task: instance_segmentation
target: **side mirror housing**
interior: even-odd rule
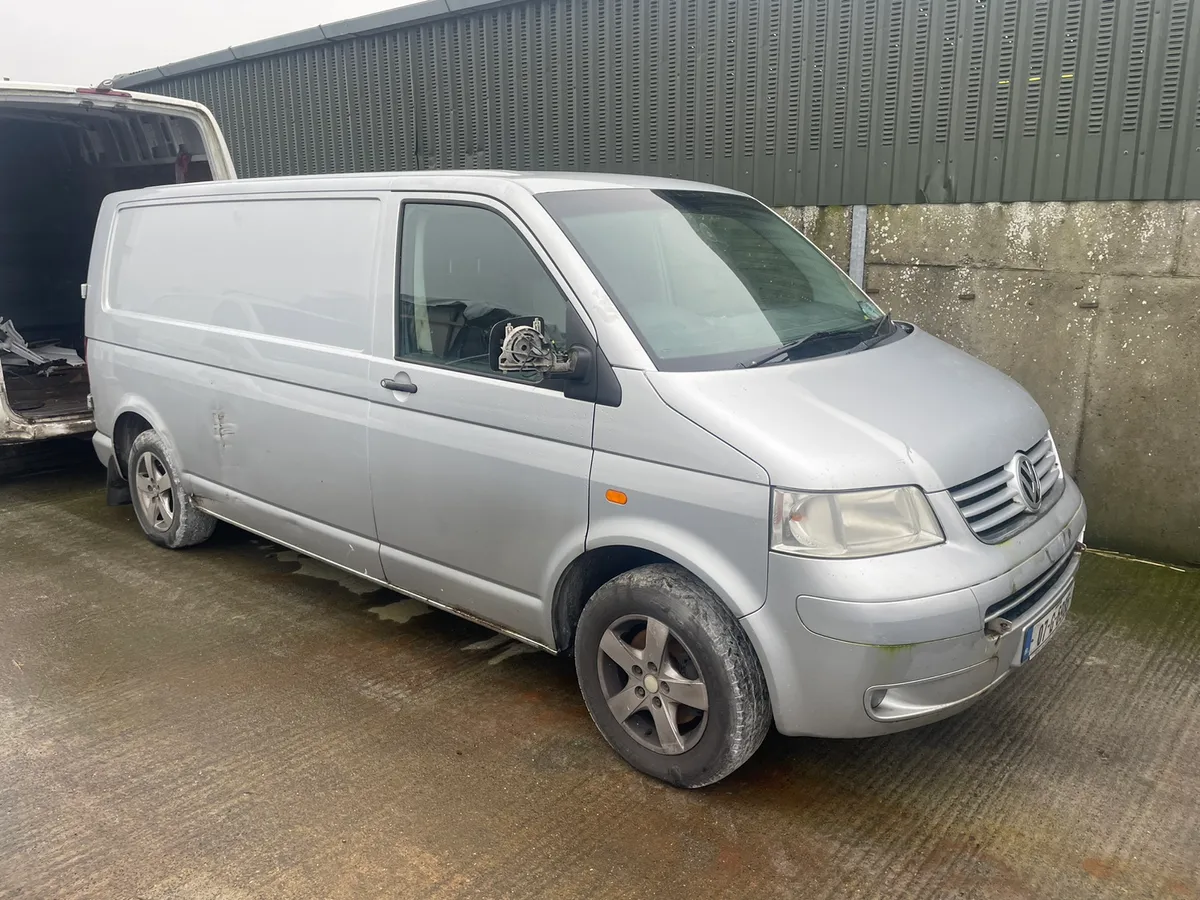
[[[515,317],[501,321],[492,327],[489,337],[489,362],[491,370],[502,373],[539,373],[545,377],[584,380],[588,377],[591,367],[591,350],[576,344],[563,353],[544,334],[544,319],[536,317]]]

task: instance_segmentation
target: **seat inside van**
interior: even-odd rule
[[[0,103],[0,362],[9,405],[15,414],[30,421],[87,412],[88,381],[84,365],[82,283],[86,281],[93,231],[102,199],[111,192],[183,181],[206,181],[212,178],[200,129],[188,118],[122,108],[42,102],[32,98],[26,101]]]

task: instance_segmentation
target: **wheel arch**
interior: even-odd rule
[[[658,542],[619,540],[599,544],[589,539],[587,550],[575,557],[565,568],[556,583],[551,609],[554,646],[559,652],[569,654],[573,651],[575,629],[584,606],[598,588],[608,581],[628,571],[657,562],[673,563],[707,587],[727,606],[736,619],[761,606],[766,597],[756,597],[757,602],[751,601],[749,610],[741,608],[734,598],[738,594],[748,600],[755,595],[747,593],[747,586],[732,577],[720,578],[720,574],[731,575],[720,566],[704,565],[691,554],[683,554]],[[710,555],[710,562],[720,557]]]
[[[131,411],[126,411],[116,418],[113,431],[113,453],[116,465],[122,477],[128,480],[129,476],[128,467],[128,456],[133,443],[137,436],[147,430],[153,430],[153,425],[139,413]]]
[[[633,569],[656,562],[674,562],[646,548],[617,544],[587,550],[575,557],[566,567],[558,579],[552,602],[552,623],[554,646],[560,652],[568,655],[573,652],[575,630],[584,606],[599,587],[615,577]]]
[[[133,442],[139,434],[147,430],[154,430],[168,440],[161,427],[161,419],[150,405],[139,398],[126,396],[120,403],[114,421],[112,433],[113,452],[119,472],[123,478],[128,479],[127,463],[129,451]]]

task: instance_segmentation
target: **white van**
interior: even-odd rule
[[[130,498],[147,538],[170,549],[201,543],[220,519],[548,650],[573,654],[582,695],[601,733],[633,767],[689,788],[717,782],[753,754],[772,723],[784,734],[856,738],[907,729],[960,712],[1029,662],[1053,640],[1069,611],[1087,509],[1062,466],[1044,414],[1019,384],[910,324],[893,322],[825,256],[770,209],[737,191],[665,179],[576,174],[426,172],[248,181],[151,189],[107,198],[91,255],[86,326],[99,458],[108,466],[114,501]]]
[[[93,232],[102,199],[112,192],[165,184],[235,178],[226,142],[209,110],[189,101],[112,89],[107,83],[95,88],[50,86],[0,81],[0,446],[88,432],[94,427],[88,397],[83,327],[84,305],[80,287],[85,280]]]

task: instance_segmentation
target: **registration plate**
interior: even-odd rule
[[[1055,606],[1039,620],[1027,628],[1024,634],[1020,662],[1024,664],[1034,657],[1045,645],[1062,625],[1067,617],[1073,594],[1073,584],[1063,595]]]

